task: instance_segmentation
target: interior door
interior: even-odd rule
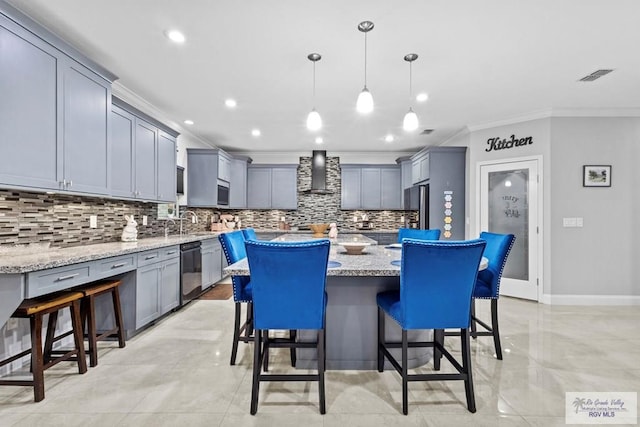
[[[531,300],[539,300],[539,271],[541,236],[539,221],[541,217],[540,207],[542,198],[539,180],[539,158],[530,159],[497,163],[480,163],[479,168],[480,226],[479,230],[505,234],[514,234],[516,238],[503,273],[500,290],[500,294]]]

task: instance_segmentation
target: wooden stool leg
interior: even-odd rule
[[[124,348],[126,344],[125,345],[124,325],[122,312],[121,307],[118,287],[112,288],[112,297],[114,312],[114,319],[116,326],[118,330],[117,332],[119,344],[119,348]]]
[[[58,315],[58,311],[54,311],[49,314],[47,330],[46,333],[46,337],[44,345],[43,363],[49,363],[52,359],[51,355],[57,322]],[[37,314],[40,316],[40,321],[42,321],[41,314]]]
[[[34,398],[36,402],[42,401],[45,397],[44,392],[44,385],[43,364],[44,366],[42,343],[42,315],[40,313],[30,316],[31,342],[31,370],[33,374]]]
[[[79,300],[74,300],[70,308],[72,324],[74,338],[79,372],[81,375],[87,372],[86,358],[84,348],[84,344],[82,322],[80,312],[80,304]]]
[[[83,298],[82,304],[84,307],[83,320],[85,316],[87,320],[87,336],[89,353],[90,363],[90,367],[96,367],[98,362],[97,349],[95,311],[95,299],[93,295],[88,295]]]

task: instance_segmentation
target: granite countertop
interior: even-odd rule
[[[361,255],[348,255],[343,247],[340,246],[339,241],[331,244],[329,261],[337,261],[341,266],[328,268],[327,273],[328,276],[399,276],[401,267],[391,264],[391,261],[401,259],[401,250],[380,245],[372,245],[366,247]],[[226,275],[249,275],[248,261],[244,259],[227,267],[223,270]],[[295,238],[287,239],[285,235],[283,240],[296,240]],[[361,236],[365,239],[372,240],[363,236]]]
[[[42,244],[11,247],[0,247],[0,274],[18,274],[68,265],[148,250],[217,237],[221,233],[215,232],[203,232],[195,234],[184,235],[183,237],[176,236],[144,238],[134,242],[111,242],[65,248],[52,248]]]
[[[398,233],[398,229],[384,229],[368,228],[366,229],[338,229],[338,235],[343,234],[349,234],[372,233]],[[312,231],[309,229],[288,230],[274,229],[256,229],[254,230],[258,233],[263,232],[267,232],[271,233],[276,232],[285,234],[296,234],[294,233],[307,234]]]

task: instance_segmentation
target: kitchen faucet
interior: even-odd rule
[[[195,212],[188,210],[187,210],[182,213],[181,213],[179,217],[180,223],[180,229],[179,234],[181,238],[183,235],[183,220],[186,218],[187,214],[191,214],[194,219],[195,224],[196,223],[198,222],[198,218]]]
[[[169,234],[169,222],[173,223],[174,227],[176,226],[176,222],[172,219],[167,219],[165,223],[164,234],[165,238],[167,238]]]

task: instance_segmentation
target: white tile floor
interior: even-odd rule
[[[318,414],[316,383],[262,383],[259,408],[257,416],[249,415],[252,346],[240,343],[238,365],[229,367],[233,302],[198,300],[127,342],[125,350],[110,343],[101,343],[99,365],[81,376],[75,373],[73,364],[63,363],[45,372],[46,399],[34,404],[32,389],[27,387],[0,387],[0,426],[297,426],[461,426],[544,426],[565,425],[565,391],[640,391],[640,333],[640,309],[636,307],[581,307],[549,306],[503,297],[500,302],[500,315],[503,335],[504,361],[494,359],[491,338],[483,337],[472,343],[477,413],[471,415],[466,409],[462,382],[410,383],[409,416],[401,415],[401,389],[398,375],[392,371],[379,372],[327,371],[327,415]],[[280,357],[273,357],[272,367],[286,366],[287,350],[281,349]],[[486,318],[489,304],[479,304],[478,313]],[[458,349],[455,337],[447,337],[447,344]]]

